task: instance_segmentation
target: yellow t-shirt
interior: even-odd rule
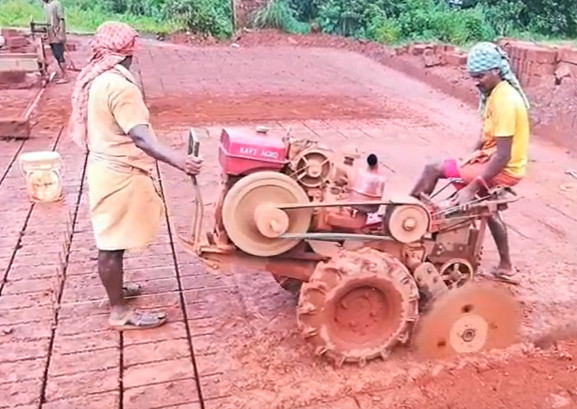
[[[489,154],[493,154],[496,150],[496,138],[503,137],[512,137],[511,157],[503,172],[517,178],[524,177],[528,158],[528,148],[530,136],[530,128],[528,112],[523,99],[519,93],[511,84],[506,81],[501,81],[493,90],[488,98],[483,117],[483,145],[481,149]]]

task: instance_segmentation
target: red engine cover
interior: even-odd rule
[[[281,138],[259,133],[256,130],[244,128],[224,128],[221,132],[219,154],[219,161],[224,173],[228,175],[239,175],[256,170],[280,170],[287,162],[287,147]]]

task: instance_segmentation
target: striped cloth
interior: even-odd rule
[[[129,56],[133,56],[136,39],[139,35],[132,27],[125,23],[111,22],[105,22],[99,27],[91,44],[93,53],[89,60],[87,65],[80,73],[74,86],[72,94],[72,111],[68,127],[68,134],[75,143],[81,147],[85,147],[87,139],[87,115],[88,97],[90,86],[94,79],[103,73],[113,68]]]
[[[509,59],[505,51],[495,44],[488,42],[480,42],[473,47],[468,54],[467,63],[467,69],[470,74],[477,74],[494,69],[499,69],[502,78],[509,83],[519,92],[523,99],[527,108],[531,108],[529,102],[517,78],[513,72],[510,65]],[[483,113],[486,104],[487,96],[482,90],[480,93],[480,109]]]

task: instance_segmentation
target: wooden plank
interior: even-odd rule
[[[10,52],[8,53],[0,53],[0,59],[9,59],[13,58],[24,59],[33,59],[37,58],[37,54],[35,53],[14,53]]]
[[[39,72],[38,57],[34,54],[21,54],[14,56],[10,54],[0,55],[0,72]]]

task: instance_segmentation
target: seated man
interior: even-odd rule
[[[506,54],[495,44],[483,42],[474,46],[468,55],[467,69],[480,91],[482,119],[482,134],[471,156],[465,160],[447,159],[440,163],[433,163],[426,166],[421,177],[411,192],[411,196],[418,197],[422,193],[430,195],[435,188],[437,181],[442,178],[461,178],[466,186],[457,193],[456,200],[457,204],[464,204],[472,200],[478,192],[497,186],[508,187],[516,185],[525,175],[530,132],[528,115],[529,103],[517,79],[511,70]],[[488,224],[500,254],[500,263],[492,274],[499,279],[510,280],[513,270],[510,258],[506,227],[500,215],[490,219]]]

